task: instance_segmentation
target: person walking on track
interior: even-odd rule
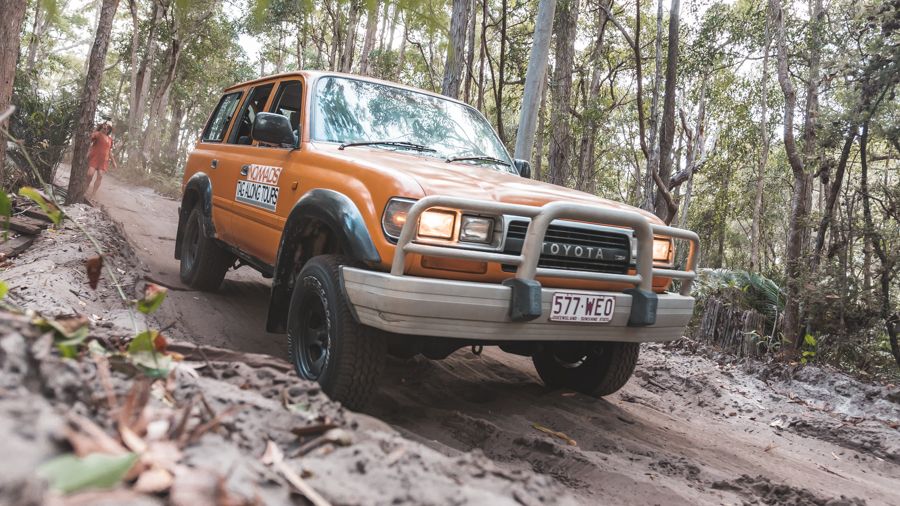
[[[88,165],[87,186],[90,187],[91,181],[96,173],[96,178],[91,195],[91,199],[95,195],[99,188],[102,180],[103,174],[107,172],[111,161],[114,168],[118,169],[116,161],[112,154],[113,140],[111,136],[112,132],[112,126],[107,123],[101,123],[91,135],[91,144],[88,155]]]

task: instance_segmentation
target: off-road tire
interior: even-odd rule
[[[289,358],[301,378],[317,381],[328,396],[343,403],[347,407],[354,410],[361,410],[370,399],[383,372],[386,360],[387,344],[384,334],[357,322],[344,295],[341,284],[340,267],[348,264],[348,260],[338,255],[320,255],[309,260],[296,277],[288,313]],[[314,350],[322,347],[314,336],[322,334],[320,321],[324,316],[325,322],[324,331],[328,341],[324,347],[327,351],[323,359],[315,360]],[[313,318],[318,318],[318,322],[310,323]],[[320,311],[324,311],[324,315],[315,315]],[[321,366],[314,366],[321,361]]]
[[[180,267],[180,277],[183,283],[194,289],[205,291],[216,291],[221,285],[226,273],[234,261],[233,255],[224,249],[214,240],[207,237],[204,228],[204,219],[200,207],[196,206],[191,211],[186,221],[181,244]]]
[[[567,359],[560,359],[560,347],[552,345],[546,346],[534,354],[532,359],[539,376],[549,388],[568,388],[585,394],[599,397],[609,395],[621,389],[631,377],[635,368],[639,353],[639,343],[611,342],[589,343],[590,349],[580,362],[571,362],[571,357]]]

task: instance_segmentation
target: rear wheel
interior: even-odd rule
[[[219,288],[227,271],[235,260],[232,255],[221,247],[215,240],[208,238],[204,231],[203,216],[200,207],[196,206],[191,211],[184,225],[185,227],[182,239],[180,261],[180,278],[184,283],[192,288],[205,291],[214,291]]]
[[[336,255],[323,255],[312,258],[303,268],[297,277],[291,299],[288,316],[289,355],[299,377],[318,382],[330,397],[355,410],[361,409],[369,399],[384,368],[387,348],[385,336],[371,328],[359,324],[354,318],[340,285],[340,267],[348,262],[343,257]]]
[[[538,374],[547,386],[553,388],[567,388],[594,396],[603,396],[611,394],[622,388],[630,378],[635,368],[639,352],[639,343],[609,342],[587,342],[585,343],[551,343],[534,353],[532,359]]]

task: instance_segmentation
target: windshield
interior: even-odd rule
[[[474,109],[456,102],[413,91],[367,81],[338,77],[323,77],[318,83],[313,115],[312,140],[343,143],[397,141],[419,145],[435,150],[431,152],[417,152],[427,156],[436,156],[446,159],[454,157],[492,157],[511,165],[507,166],[499,163],[484,165],[513,173],[512,162],[505,148],[483,116]],[[402,146],[382,145],[387,149],[403,149]],[[479,161],[471,160],[458,163],[474,163]]]

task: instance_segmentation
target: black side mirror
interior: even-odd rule
[[[261,112],[256,115],[251,132],[252,139],[259,142],[285,147],[295,147],[296,141],[289,119],[279,114]]]
[[[515,167],[518,171],[521,177],[531,179],[531,165],[529,161],[518,159],[514,160]]]

